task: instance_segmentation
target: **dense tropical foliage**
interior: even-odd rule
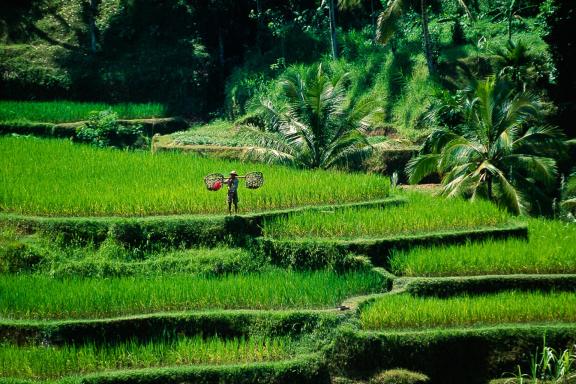
[[[558,174],[553,156],[562,148],[563,135],[556,128],[544,125],[539,120],[540,106],[538,101],[528,94],[515,91],[510,82],[494,77],[472,83],[471,87],[462,91],[460,103],[445,111],[458,116],[458,124],[439,129],[431,134],[424,145],[424,152],[409,162],[408,167],[411,182],[416,183],[433,172],[441,173],[443,188],[442,193],[447,196],[483,197],[500,203],[517,215],[531,209],[530,205],[545,202]],[[544,209],[540,206],[533,209]]]
[[[256,139],[260,146],[252,149],[249,156],[270,161],[282,161],[309,168],[329,168],[370,150],[370,146],[363,132],[364,127],[368,124],[365,118],[370,112],[370,103],[366,102],[349,105],[346,98],[346,89],[349,74],[345,73],[329,77],[322,65],[303,71],[295,71],[287,74],[280,82],[284,104],[276,107],[271,100],[264,100],[262,107],[271,132],[262,132],[256,128],[246,128],[246,134]]]

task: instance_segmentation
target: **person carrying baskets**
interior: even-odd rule
[[[229,214],[233,213],[232,212],[232,204],[234,204],[234,210],[236,214],[238,211],[238,192],[239,178],[244,178],[244,176],[238,176],[237,171],[231,171],[229,178],[225,179],[224,182],[228,187],[228,191],[227,198]]]
[[[248,189],[258,189],[264,184],[264,177],[262,172],[250,172],[243,176],[239,176],[236,171],[231,171],[229,178],[224,178],[224,175],[217,173],[210,174],[204,177],[204,183],[209,191],[219,191],[225,183],[228,187],[228,191],[227,198],[229,214],[232,214],[232,204],[234,204],[235,213],[238,213],[238,195],[239,179],[245,179],[245,184]]]

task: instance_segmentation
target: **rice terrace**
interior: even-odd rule
[[[5,0],[0,5],[0,384],[184,384],[317,384],[529,384],[576,383],[576,160],[574,34],[576,2],[561,0],[223,0],[211,1],[97,0]]]

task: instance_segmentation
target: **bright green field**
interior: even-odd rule
[[[264,228],[265,236],[277,238],[312,237],[350,239],[368,237],[381,237],[397,235],[408,235],[434,231],[466,229],[495,226],[503,224],[510,220],[508,215],[493,205],[485,201],[479,201],[471,202],[458,199],[448,200],[423,194],[412,193],[408,195],[409,203],[401,206],[364,209],[349,208],[332,212],[304,212],[266,222]]]
[[[110,109],[117,113],[119,118],[128,119],[159,117],[164,117],[166,113],[164,105],[154,103],[140,104],[126,103],[116,104],[94,103],[88,103],[65,101],[50,101],[42,102],[20,101],[0,101],[0,121],[20,121],[43,122],[52,122],[56,123],[86,120],[91,112],[106,110]]]
[[[415,297],[406,294],[390,295],[376,301],[365,308],[360,315],[360,320],[363,328],[370,330],[385,330],[394,328],[405,329],[421,329],[439,327],[449,327],[514,323],[572,322],[576,321],[576,293],[531,293],[510,291],[507,292],[483,296],[462,296],[449,298]]]
[[[34,346],[20,347],[0,344],[0,377],[44,379],[52,379],[71,375],[114,370],[198,364],[211,364],[244,363],[286,359],[294,356],[296,343],[287,337],[273,338],[245,338],[223,339],[214,337],[204,338],[200,335],[190,338],[179,338],[173,341],[140,343],[136,341],[125,342],[112,345],[96,345],[90,344],[79,346]]]
[[[408,276],[449,276],[528,273],[532,274],[549,273],[576,273],[576,224],[542,219],[530,219],[528,223],[529,233],[529,241],[517,239],[511,239],[503,241],[488,240],[477,243],[470,243],[445,247],[420,247],[405,251],[393,252],[390,263],[394,274]]]
[[[277,166],[249,164],[222,160],[206,159],[175,153],[161,153],[153,155],[147,152],[128,152],[73,144],[67,141],[2,137],[0,141],[0,211],[34,215],[55,216],[95,216],[118,215],[126,216],[176,214],[227,213],[226,194],[224,188],[214,193],[204,187],[203,176],[216,172],[225,174],[235,169],[241,174],[258,169],[264,173],[265,183],[259,190],[247,190],[242,183],[239,190],[240,208],[242,213],[315,204],[329,204],[367,200],[386,197],[389,192],[389,181],[382,177],[331,171],[307,171]]]
[[[368,271],[339,274],[326,271],[298,273],[278,270],[258,274],[230,275],[218,278],[181,276],[131,277],[102,279],[98,278],[75,278],[57,279],[36,275],[0,275],[0,317],[16,319],[73,318],[92,318],[167,311],[214,309],[249,309],[328,308],[337,306],[345,299],[352,296],[383,291],[384,283],[382,275]]]

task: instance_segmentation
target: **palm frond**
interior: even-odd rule
[[[448,197],[452,197],[463,196],[467,194],[474,194],[476,193],[475,189],[481,181],[481,176],[472,172],[475,167],[475,164],[467,163],[454,168],[454,169],[445,175],[442,180],[443,186],[441,194]]]
[[[404,11],[405,4],[405,0],[390,0],[387,7],[379,16],[377,22],[376,40],[382,44],[387,44],[397,29],[398,27],[398,23]]]
[[[502,158],[503,168],[510,168],[509,175],[512,177],[520,173],[521,177],[525,177],[527,176],[543,184],[548,187],[555,183],[557,174],[556,162],[553,158],[533,156],[520,154],[514,154]]]
[[[356,8],[360,6],[362,4],[362,0],[338,0],[338,7],[343,10]]]
[[[337,138],[331,143],[324,153],[322,158],[321,165],[324,168],[328,168],[345,159],[361,154],[367,155],[371,151],[372,147],[362,133],[357,130],[352,130]]]
[[[456,165],[473,162],[480,162],[485,158],[485,154],[482,151],[482,147],[475,143],[470,141],[463,137],[458,137],[446,144],[441,153],[441,159],[439,165],[439,169],[443,172],[451,168]]]
[[[284,136],[277,133],[271,132],[266,132],[252,126],[241,126],[237,135],[242,139],[246,139],[256,144],[254,148],[267,148],[276,152],[286,154],[294,157],[295,150],[297,149],[294,143],[287,142]]]
[[[527,206],[524,199],[519,190],[518,190],[512,185],[501,171],[494,167],[492,170],[495,177],[494,181],[496,181],[499,186],[501,196],[500,200],[505,206],[509,211],[517,215],[526,213]]]
[[[563,151],[566,147],[565,136],[561,130],[556,127],[548,125],[533,125],[523,135],[515,140],[512,144],[515,153],[544,154],[551,156],[557,156],[559,152]]]
[[[458,2],[462,9],[464,10],[468,17],[472,20],[474,20],[474,18],[472,14],[469,9],[464,0],[458,0]]]
[[[410,160],[407,164],[406,168],[406,172],[409,176],[409,180],[410,184],[416,184],[422,180],[425,177],[439,171],[438,167],[441,156],[441,154],[431,153],[429,154],[422,154],[415,157]]]
[[[576,198],[571,198],[573,199],[568,199],[561,202],[561,206],[566,209],[571,210],[572,210],[576,209]]]

